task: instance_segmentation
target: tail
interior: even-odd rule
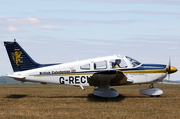
[[[23,71],[37,68],[42,67],[54,65],[56,64],[40,64],[34,61],[25,51],[16,41],[12,42],[4,42],[4,45],[6,48],[10,61],[14,72]]]

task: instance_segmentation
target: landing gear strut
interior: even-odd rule
[[[148,87],[150,88],[154,88],[154,85],[152,84]]]
[[[98,88],[96,89],[94,89],[93,94],[100,97],[109,98],[114,98],[118,96],[119,94],[117,90],[113,88],[110,88],[110,84],[109,86],[110,82],[109,84],[110,80],[109,79],[107,80],[100,81],[100,84]]]

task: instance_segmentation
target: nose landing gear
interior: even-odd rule
[[[152,97],[158,97],[163,94],[163,91],[162,90],[158,88],[154,88],[154,86],[152,83],[149,87],[149,89],[145,89],[139,90],[141,94],[146,95],[150,95]]]

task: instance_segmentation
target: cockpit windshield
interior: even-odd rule
[[[132,67],[135,67],[141,64],[140,62],[133,59],[127,56],[126,57],[129,61],[131,63]]]

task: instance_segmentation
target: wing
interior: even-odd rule
[[[127,78],[122,71],[118,70],[116,71],[108,71],[92,74],[94,75],[90,78],[88,82],[90,86],[99,86],[101,82],[102,83],[108,83],[112,86],[119,85],[123,85],[128,84],[133,82],[131,81],[127,81]]]

